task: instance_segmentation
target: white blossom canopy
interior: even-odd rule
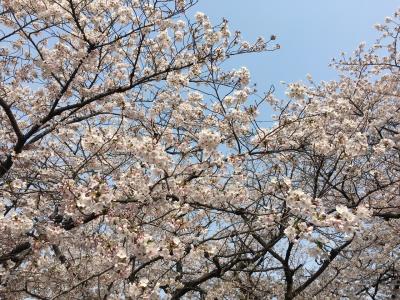
[[[190,16],[187,12],[197,3],[193,0],[0,0],[0,299],[379,299],[392,296],[399,291],[400,213],[400,69],[398,52],[400,11],[377,27],[383,37],[369,50],[363,44],[350,56],[333,61],[341,75],[339,80],[319,83],[288,83],[287,100],[275,99],[272,89],[261,95],[250,82],[250,73],[244,66],[230,71],[224,63],[234,56],[278,49],[274,36],[251,43],[243,40],[239,32],[230,33],[226,19],[214,26],[203,12]],[[263,127],[257,120],[258,111],[267,104],[274,108],[276,119],[270,127]]]

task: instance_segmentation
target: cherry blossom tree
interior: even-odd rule
[[[275,36],[250,43],[242,39],[239,32],[230,32],[227,20],[214,26],[203,12],[191,16],[195,0],[1,0],[0,111],[0,298],[9,299],[343,299],[379,299],[396,294],[399,288],[400,216],[400,151],[400,101],[398,53],[399,12],[377,27],[383,36],[370,50],[362,44],[353,55],[333,62],[342,74],[337,81],[288,84],[287,100],[279,100],[272,95],[273,89],[261,95],[250,82],[250,75],[246,67],[229,70],[225,64],[232,56],[276,50]],[[275,109],[275,121],[269,128],[257,121],[258,110],[267,103]]]

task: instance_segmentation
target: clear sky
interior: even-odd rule
[[[193,11],[204,11],[216,24],[223,16],[230,21],[231,31],[240,30],[245,40],[254,41],[259,35],[268,38],[272,33],[278,36],[277,42],[282,46],[279,51],[239,57],[231,65],[237,67],[244,65],[250,69],[252,76],[252,81],[257,83],[260,91],[265,90],[272,84],[276,85],[278,95],[283,95],[283,87],[278,83],[282,81],[291,82],[305,79],[306,74],[310,72],[315,80],[329,80],[335,78],[336,72],[328,66],[332,58],[338,57],[342,50],[350,54],[362,40],[372,45],[378,36],[377,32],[372,26],[377,23],[383,23],[386,16],[392,16],[396,9],[400,7],[400,0],[239,0],[200,0]]]

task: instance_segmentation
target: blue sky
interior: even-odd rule
[[[282,46],[279,51],[239,57],[232,63],[231,67],[247,66],[252,73],[252,81],[257,83],[260,91],[265,90],[272,84],[276,85],[278,97],[283,95],[283,87],[278,83],[282,81],[291,82],[305,79],[307,73],[311,74],[315,80],[330,80],[335,78],[336,72],[328,66],[332,58],[338,57],[341,52],[351,53],[362,40],[372,45],[378,36],[377,31],[372,26],[377,23],[383,23],[385,16],[392,16],[395,10],[400,7],[400,0],[277,0],[273,1],[265,0],[200,0],[193,10],[205,12],[215,24],[223,17],[227,18],[230,22],[231,31],[240,30],[245,40],[254,41],[259,35],[268,38],[272,33],[278,36],[277,42]]]

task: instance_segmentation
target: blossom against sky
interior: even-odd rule
[[[260,35],[268,38],[272,33],[278,36],[277,42],[281,45],[281,50],[271,53],[262,53],[256,56],[241,57],[239,61],[235,61],[232,66],[237,67],[237,63],[247,66],[251,73],[253,82],[257,82],[261,90],[266,90],[271,83],[276,86],[278,95],[283,95],[284,88],[278,83],[282,80],[289,82],[300,80],[306,80],[306,74],[310,72],[316,80],[330,80],[335,78],[336,72],[328,66],[332,58],[338,57],[342,50],[350,54],[360,42],[365,41],[369,44],[374,43],[378,35],[373,25],[377,23],[383,23],[386,16],[391,16],[400,5],[400,0],[339,0],[331,1],[309,0],[300,1],[288,0],[277,1],[257,0],[240,1],[236,0],[200,0],[194,9],[203,11],[216,23],[223,17],[229,19],[231,30],[240,30],[246,39],[253,41]]]

